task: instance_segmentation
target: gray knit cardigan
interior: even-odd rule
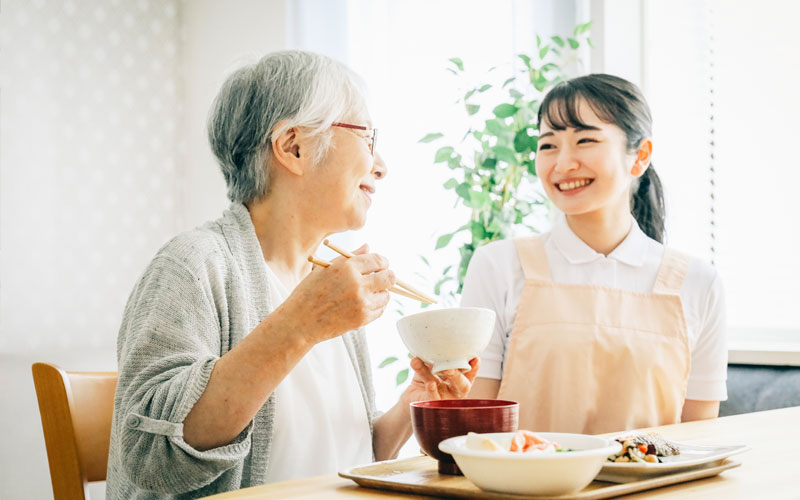
[[[276,400],[273,394],[242,433],[228,445],[205,451],[195,449],[183,440],[183,421],[206,387],[215,361],[235,346],[275,308],[268,293],[270,277],[247,208],[239,203],[233,203],[220,219],[176,236],[158,252],[136,285],[127,303],[118,337],[118,359],[119,375],[115,398],[106,491],[107,500],[195,498],[264,483],[270,456]],[[359,382],[370,423],[377,417],[368,353],[363,329],[346,333],[343,337]]]

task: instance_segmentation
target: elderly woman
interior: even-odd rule
[[[229,76],[216,98],[208,123],[209,142],[222,168],[232,204],[220,219],[175,237],[158,252],[134,288],[127,304],[118,340],[119,381],[116,391],[107,484],[108,499],[199,497],[258,484],[335,471],[346,466],[394,457],[411,432],[408,404],[415,400],[462,397],[468,393],[478,367],[476,358],[469,373],[448,373],[437,379],[418,358],[410,362],[416,376],[397,404],[382,416],[376,412],[364,326],[381,315],[389,301],[388,290],[396,281],[385,258],[361,248],[352,259],[336,258],[329,268],[311,269],[307,259],[328,234],[363,226],[378,181],[385,177],[387,169],[375,151],[375,136],[356,75],[339,63],[317,54],[292,51],[271,54]]]

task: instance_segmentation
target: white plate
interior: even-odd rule
[[[719,465],[727,458],[733,455],[747,451],[751,449],[748,445],[723,446],[703,445],[675,442],[680,447],[680,454],[675,456],[662,457],[663,463],[640,463],[634,462],[623,463],[605,462],[596,480],[618,483],[624,483],[677,472]]]

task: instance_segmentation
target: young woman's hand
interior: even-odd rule
[[[415,357],[411,362],[411,367],[415,373],[413,380],[401,397],[401,401],[406,404],[418,401],[449,399],[463,399],[468,395],[479,368],[479,358],[474,358],[469,361],[471,369],[464,373],[456,369],[443,371],[434,376],[429,366],[420,359]]]
[[[394,273],[388,269],[389,264],[387,259],[381,255],[364,253],[367,247],[361,247],[352,258],[341,257],[334,259],[329,268],[315,267],[312,271],[295,289],[281,307],[287,314],[291,314],[303,333],[309,335],[312,342],[316,343],[332,338],[370,323],[382,315],[389,301],[389,288],[394,286],[396,279]]]

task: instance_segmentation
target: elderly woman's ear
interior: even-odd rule
[[[305,150],[302,155],[297,129],[293,127],[288,129],[279,135],[272,137],[272,144],[273,160],[275,167],[282,167],[292,174],[302,177],[308,164],[309,156]]]

